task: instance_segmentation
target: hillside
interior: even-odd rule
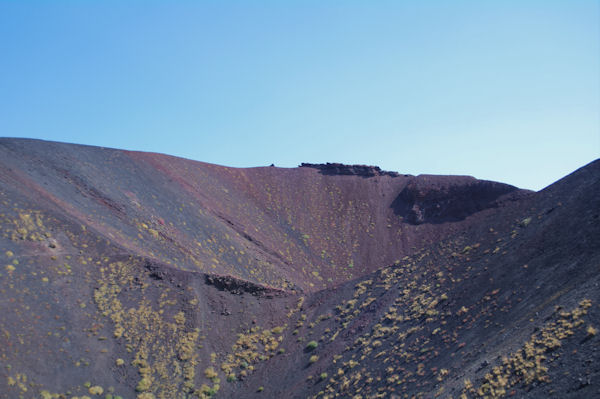
[[[600,395],[598,266],[600,262],[600,161],[595,161],[536,194],[504,184],[460,176],[404,175],[365,165],[305,164],[297,168],[229,168],[164,155],[22,139],[0,139],[0,304],[0,396],[8,398],[90,398],[295,397],[532,397],[586,398]]]

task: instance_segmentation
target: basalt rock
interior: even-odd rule
[[[481,180],[466,176],[442,176],[420,175],[412,178],[391,205],[397,215],[402,216],[407,222],[415,225],[426,223],[431,223],[435,224],[460,221],[473,214],[486,209],[497,207],[500,201],[510,194],[521,197],[529,193],[510,185],[496,182]]]
[[[301,163],[299,167],[315,168],[325,175],[342,175],[366,177],[385,176],[398,177],[401,175],[397,172],[385,171],[381,170],[379,166],[359,165],[348,165],[340,163],[310,164],[312,163]]]

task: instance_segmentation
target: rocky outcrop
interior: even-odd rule
[[[205,282],[207,285],[211,285],[222,291],[226,291],[232,294],[239,295],[246,293],[256,296],[271,298],[275,296],[280,296],[284,295],[284,291],[270,287],[263,286],[247,281],[230,276],[212,275],[207,274],[205,277]]]
[[[507,184],[483,180],[478,180],[469,176],[442,176],[420,175],[411,179],[392,204],[395,213],[403,217],[405,221],[411,224],[434,223],[433,224],[463,220],[468,216],[488,208],[497,207],[499,199],[508,194],[520,196],[529,192]]]
[[[360,165],[349,165],[338,163],[312,164],[311,163],[303,163],[299,166],[317,169],[324,175],[347,175],[365,177],[386,176],[397,177],[401,176],[399,173],[395,172],[381,170],[378,166]]]

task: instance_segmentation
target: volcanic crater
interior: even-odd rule
[[[600,161],[594,161],[539,192],[466,176],[405,175],[366,165],[304,164],[297,168],[230,168],[165,155],[36,140],[1,138],[0,151],[0,398],[124,399],[227,398],[600,398],[600,276]]]

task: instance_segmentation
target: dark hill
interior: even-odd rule
[[[600,233],[600,162],[595,161],[537,194],[505,184],[458,176],[409,176],[365,165],[305,164],[298,168],[229,168],[162,155],[32,140],[0,139],[0,299],[0,396],[8,398],[94,398],[283,397],[532,397],[592,397],[600,394],[598,357]]]

